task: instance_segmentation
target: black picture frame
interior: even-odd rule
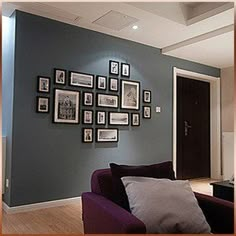
[[[83,100],[82,98],[83,101],[82,102],[83,106],[87,106],[92,107],[94,104],[94,94],[95,93],[91,92],[84,91],[83,94]],[[91,95],[91,101],[90,103],[86,97],[87,95]]]
[[[128,110],[136,110],[136,111],[140,110],[140,92],[141,88],[140,87],[141,85],[139,81],[129,80],[127,80],[121,79],[120,86],[121,95],[120,98],[120,105],[121,109]],[[127,105],[125,101],[125,97],[126,91],[124,91],[125,84],[131,85],[135,85],[137,88],[137,92],[136,96],[137,104],[136,106]],[[127,95],[126,96],[127,98]]]
[[[37,76],[37,92],[42,93],[50,93],[50,77],[42,76]]]
[[[118,128],[96,128],[96,142],[99,143],[117,143],[119,140],[119,132]],[[103,132],[102,131],[108,132],[111,131],[109,132],[114,131],[115,133],[113,134],[117,136],[116,137],[115,139],[108,138],[110,139],[107,138],[107,139],[103,137],[104,138],[100,138],[99,136],[99,132]],[[110,135],[112,135],[111,133]]]
[[[121,63],[121,76],[123,77],[130,78],[130,64],[126,63]],[[126,71],[127,69],[127,73]]]
[[[119,80],[116,78],[110,77],[109,80],[109,91],[114,92],[118,92],[119,88]],[[113,83],[115,82],[116,84],[116,88],[113,87]]]
[[[143,106],[143,113],[142,111],[143,115],[143,118],[146,119],[151,119],[151,110],[151,106]],[[146,108],[149,109],[150,109],[150,114],[149,112],[150,115],[148,116],[144,113],[146,113]]]
[[[85,143],[93,143],[94,133],[93,135],[94,131],[93,133],[93,128],[89,128],[85,127],[87,128],[82,128],[82,142]],[[86,131],[89,132],[90,132],[90,136],[88,136],[88,132],[86,135]]]
[[[97,93],[96,96],[96,106],[98,107],[109,108],[113,108],[115,109],[119,107],[119,96],[115,94],[109,94],[101,93]],[[116,103],[118,104],[114,105],[111,105],[107,104],[107,105],[103,103],[103,106],[102,103],[98,100],[102,97],[105,97],[103,98],[107,97],[108,100],[108,97],[113,97],[113,98],[115,97],[116,99]]]
[[[97,110],[96,113],[96,125],[106,125],[106,111]],[[99,119],[99,113],[103,113],[104,117],[104,122],[100,122]]]
[[[86,110],[88,109],[82,111],[82,124],[91,125],[93,124],[93,110]],[[87,117],[86,119],[86,114],[89,112],[91,115],[91,122],[86,121]]]
[[[65,69],[55,68],[54,69],[54,84],[57,85],[66,85],[66,79],[67,71]],[[58,78],[59,77],[61,78]],[[60,80],[62,81],[59,81]]]
[[[140,126],[140,113],[131,113],[131,126],[137,127]],[[138,123],[135,123],[134,120],[134,116],[138,116]]]
[[[118,76],[119,74],[119,62],[118,61],[110,60],[109,61],[109,74]],[[116,67],[117,68],[114,67],[115,65]]]
[[[53,123],[68,124],[79,124],[80,122],[80,91],[76,91],[64,89],[60,89],[56,88],[54,90],[54,94],[53,111],[54,113],[52,118]],[[69,117],[70,118],[65,117],[64,119],[61,117],[59,117],[58,113],[60,110],[59,105],[59,101],[58,96],[59,98],[60,93],[64,95],[62,96],[68,96],[72,95],[76,96],[75,111],[73,111],[74,108],[66,105],[64,109],[63,107],[60,109],[64,110],[68,109],[68,111],[65,111],[68,116],[70,116],[70,114],[75,114],[75,119],[73,120]]]
[[[143,90],[143,103],[151,103],[152,98],[151,94],[151,91],[149,90]],[[146,98],[146,94],[149,94],[149,99]]]
[[[101,90],[106,90],[107,88],[107,76],[97,75],[96,78],[96,89]],[[101,80],[104,79],[104,86],[101,86]]]
[[[93,89],[94,87],[94,75],[92,74],[86,73],[75,71],[69,71],[69,85],[75,87],[79,87]],[[84,78],[77,78],[77,80],[82,80],[79,82],[80,81],[75,82],[71,81],[74,79],[75,80],[76,79],[72,77],[74,76],[81,77],[86,77]]]
[[[117,126],[129,126],[130,121],[129,120],[129,113],[127,112],[116,112],[110,111],[108,114],[108,124],[114,126],[112,125]],[[127,117],[122,117],[124,118],[123,119],[125,118],[125,119],[127,118],[127,121],[126,121],[122,123],[122,120],[119,121],[121,122],[116,121],[116,123],[114,120],[112,122],[112,118],[113,120],[114,118],[114,116],[117,116],[117,118],[122,115]],[[122,118],[119,118],[121,119],[122,119]],[[112,117],[113,116],[113,118]]]
[[[37,96],[36,99],[36,112],[39,113],[49,113],[50,111],[50,99],[49,97],[41,96]],[[43,100],[47,101],[47,105],[46,108],[48,109],[43,110],[40,106],[40,102],[43,102],[39,100]]]

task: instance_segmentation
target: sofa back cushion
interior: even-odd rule
[[[129,211],[130,211],[128,199],[124,186],[122,182],[121,178],[127,176],[138,176],[145,177],[160,178],[164,178],[168,179],[175,180],[175,175],[173,169],[172,162],[170,161],[166,161],[168,162],[157,163],[159,164],[148,165],[136,166],[118,165],[114,163],[111,163],[110,166],[112,175],[113,197],[113,201],[125,209]]]

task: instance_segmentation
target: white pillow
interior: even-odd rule
[[[186,233],[190,234],[199,233],[210,233],[211,229],[206,220],[188,181],[163,179],[159,179],[143,177],[121,177],[122,181],[125,187],[129,202],[131,212],[146,225],[147,233]]]

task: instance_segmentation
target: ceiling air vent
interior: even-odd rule
[[[110,10],[112,11],[110,11],[93,22],[94,23],[101,26],[114,30],[119,31],[128,26],[138,21],[138,19],[129,16],[116,11]]]

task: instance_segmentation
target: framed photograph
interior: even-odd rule
[[[50,78],[48,77],[38,76],[38,92],[40,92],[49,93],[50,91]]]
[[[104,111],[96,111],[96,124],[99,125],[105,125],[106,123],[106,112]]]
[[[99,76],[98,74],[97,78],[97,82],[96,85],[97,89],[104,90],[106,90],[107,86],[107,77],[105,76]]]
[[[96,141],[99,142],[118,142],[118,129],[105,129],[105,128],[103,129],[97,128],[96,137]]]
[[[93,124],[93,111],[91,110],[83,110],[83,118],[82,123],[85,124]]]
[[[93,106],[93,93],[91,92],[83,92],[83,105],[86,106]]]
[[[130,76],[130,65],[126,63],[121,63],[121,75],[122,77],[126,77],[129,78]]]
[[[151,119],[151,106],[143,106],[143,118],[147,119]]]
[[[131,126],[140,126],[140,114],[138,113],[132,113],[131,116]]]
[[[118,108],[118,95],[101,94],[97,94],[97,106],[100,107],[117,108]]]
[[[80,73],[82,72],[76,72],[70,71],[70,85],[72,86],[76,86],[89,88],[93,88],[94,86],[94,75],[90,74]]]
[[[117,61],[110,60],[109,63],[109,73],[113,75],[119,75],[119,62]]]
[[[92,143],[93,141],[93,128],[83,128],[82,131],[82,142],[85,143]]]
[[[37,104],[36,109],[37,107],[36,111],[40,113],[49,113],[49,98],[47,97],[42,97],[38,96],[37,99]]]
[[[109,125],[123,125],[128,126],[129,124],[129,113],[125,112],[126,113],[118,112],[109,112]]]
[[[112,91],[118,91],[118,79],[114,78],[110,78],[109,81],[109,90]]]
[[[140,96],[140,83],[136,81],[125,80],[121,80],[121,108],[124,109],[130,109],[139,110]]]
[[[66,70],[60,69],[55,68],[54,71],[54,83],[57,84],[65,85],[66,83]]]
[[[143,90],[143,102],[146,103],[151,103],[151,91],[149,90]]]
[[[79,122],[79,102],[80,92],[76,91],[72,91],[59,89],[55,89],[54,96],[54,112],[53,121],[56,123],[71,123],[78,124]]]

